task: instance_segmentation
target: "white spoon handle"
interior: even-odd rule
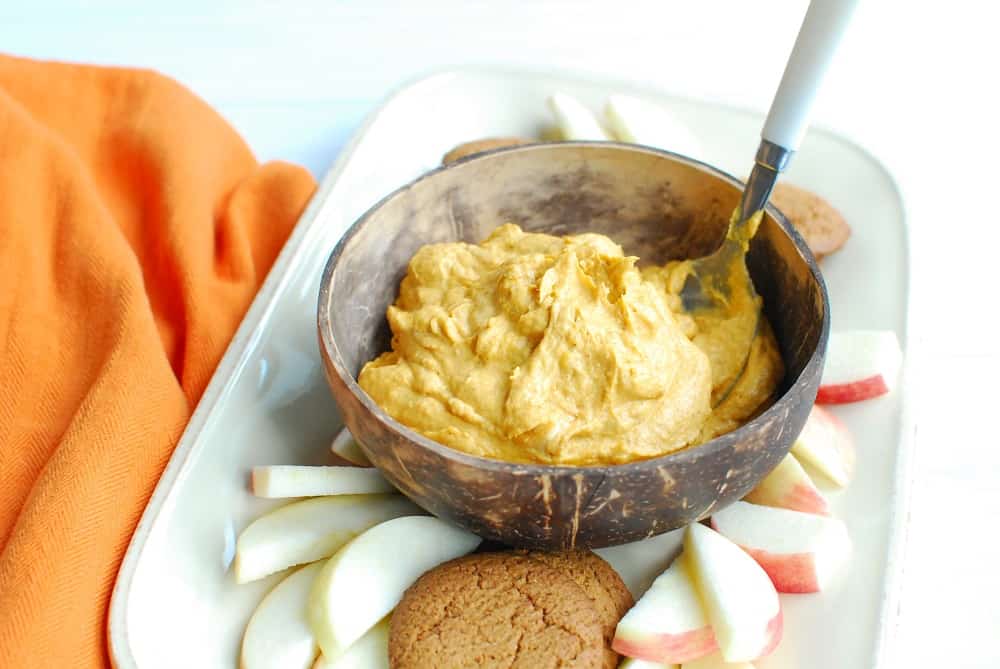
[[[809,6],[763,128],[761,137],[790,151],[796,151],[809,124],[813,103],[825,74],[857,3],[857,0],[812,0]]]

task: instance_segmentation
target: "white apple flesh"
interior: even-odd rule
[[[389,669],[388,646],[390,618],[386,617],[369,630],[359,639],[355,642],[339,657],[330,661],[326,656],[321,654],[314,664],[312,669]]]
[[[783,629],[782,613],[777,592],[766,572],[740,547],[717,532],[699,523],[688,525],[682,558],[688,560],[694,581],[715,635],[722,657],[728,662],[748,662],[770,654],[780,641]]]
[[[645,539],[621,545],[595,549],[594,552],[611,565],[620,576],[636,601],[644,594],[656,578],[665,571],[679,553],[683,542],[684,529],[678,529]]]
[[[659,105],[625,95],[609,95],[605,109],[605,120],[615,139],[620,141],[659,148],[700,160],[704,160],[704,152],[700,142],[692,131],[665,108]]]
[[[320,466],[272,465],[254,467],[252,474],[252,491],[255,496],[265,498],[279,498],[306,497],[349,494],[371,494],[396,492],[395,488],[385,479],[377,469],[351,466]]]
[[[298,564],[302,564],[329,557],[345,544],[369,528],[392,518],[426,513],[401,495],[380,494],[376,495],[343,495],[313,498],[288,504],[258,518],[241,533],[237,541],[233,572],[238,583],[246,583]]]
[[[795,457],[790,452],[779,463],[744,499],[751,503],[823,515],[828,515],[830,511],[827,500]]]
[[[331,451],[339,457],[360,467],[371,467],[372,463],[370,461],[360,448],[353,436],[347,428],[343,428],[336,436],[331,444]]]
[[[250,618],[243,637],[240,660],[240,669],[309,669],[318,653],[317,643],[306,618],[307,601],[315,578],[323,565],[318,562],[302,568],[288,576],[264,597]]]
[[[684,663],[680,669],[754,669],[753,663],[745,662],[727,663],[719,653],[715,653],[693,661]]]
[[[684,559],[678,558],[657,578],[646,592],[618,623],[612,645],[613,650],[627,656],[659,663],[679,663],[709,654],[719,648]]]
[[[855,402],[873,398],[890,393],[897,383],[902,365],[903,356],[897,336],[893,331],[862,330],[830,333],[821,381],[816,400],[819,404],[834,404]]]
[[[836,487],[843,488],[849,483],[854,473],[856,454],[852,436],[846,426],[831,412],[819,406],[814,406],[811,411],[802,431],[793,444],[791,452],[801,464],[809,467],[820,474]]]
[[[390,520],[366,531],[339,550],[324,566],[314,584],[308,606],[308,618],[323,654],[332,660],[336,659],[366,632],[397,605],[406,590],[425,572],[443,563],[472,551],[482,541],[479,537],[436,518],[427,516],[415,516]]]
[[[741,502],[736,502],[711,516],[711,522],[714,529],[744,549],[767,573],[779,593],[811,593],[823,590],[848,559],[851,549],[850,537],[844,522],[834,518]]]
[[[576,99],[568,95],[556,92],[548,98],[548,103],[563,139],[568,140],[608,140],[607,134],[591,111]]]

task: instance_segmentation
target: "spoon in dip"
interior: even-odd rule
[[[739,204],[731,217],[726,235],[720,247],[713,254],[688,261],[681,296],[684,308],[695,318],[701,330],[712,330],[725,335],[712,338],[727,342],[730,354],[720,358],[727,368],[713,370],[713,378],[717,380],[712,398],[713,406],[719,405],[730,394],[746,368],[761,321],[760,315],[762,302],[755,290],[745,262],[745,257],[775,183],[797,149],[808,125],[810,113],[819,87],[858,0],[812,0],[809,6],[762,130],[760,144]]]

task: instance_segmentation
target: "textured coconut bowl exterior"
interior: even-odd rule
[[[666,152],[620,144],[575,142],[531,145],[482,154],[433,171],[385,198],[352,226],[330,256],[321,281],[318,311],[320,346],[327,378],[346,424],[368,457],[401,491],[430,512],[487,538],[515,546],[539,548],[600,547],[638,540],[691,523],[742,497],[785,456],[807,417],[819,385],[829,328],[829,306],[823,278],[803,241],[777,211],[770,207],[747,256],[751,273],[777,337],[787,371],[774,405],[739,429],[698,446],[658,458],[618,465],[578,467],[517,464],[466,455],[426,438],[391,419],[355,382],[363,364],[389,348],[390,334],[385,316],[413,254],[424,244],[463,240],[477,243],[502,223],[515,222],[526,230],[561,235],[590,231],[608,235],[631,254],[653,263],[709,253],[719,244],[742,188],[736,179],[704,164]]]

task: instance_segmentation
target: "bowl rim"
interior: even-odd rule
[[[723,450],[740,441],[742,436],[754,432],[757,426],[782,413],[785,406],[793,402],[798,391],[823,363],[830,330],[830,306],[827,288],[816,259],[801,236],[772,202],[764,208],[794,244],[819,288],[823,309],[823,318],[817,344],[806,364],[788,387],[767,409],[737,428],[707,441],[656,457],[605,465],[560,465],[512,462],[473,455],[447,446],[425,436],[392,418],[363,390],[346,367],[332,332],[329,296],[333,273],[347,244],[384,205],[427,179],[470,162],[501,153],[525,152],[559,148],[604,148],[649,154],[683,164],[742,189],[744,183],[732,175],[707,163],[676,153],[648,146],[610,141],[558,141],[503,147],[470,155],[428,171],[384,196],[363,213],[345,232],[330,253],[321,276],[317,307],[317,321],[321,353],[347,389],[384,427],[443,458],[480,470],[518,475],[547,476],[555,477],[588,472],[627,474],[637,471],[669,465],[684,465]]]

